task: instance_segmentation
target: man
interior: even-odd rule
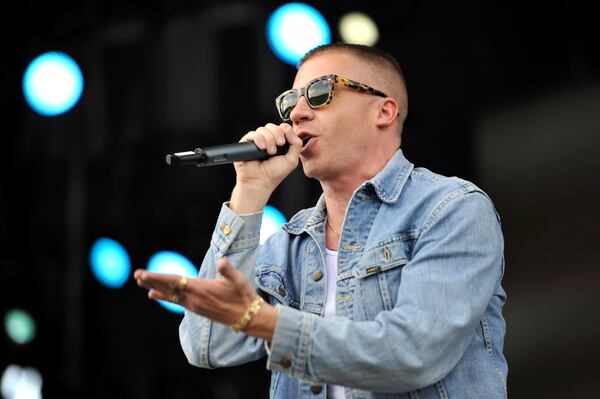
[[[236,164],[237,181],[230,200],[222,206],[210,247],[196,280],[139,271],[134,274],[138,284],[151,289],[149,297],[181,303],[187,310],[180,327],[181,344],[188,359],[194,365],[208,368],[236,365],[268,356],[267,367],[272,371],[271,398],[506,398],[507,364],[502,352],[505,327],[501,312],[506,296],[500,284],[503,272],[503,240],[498,218],[489,197],[473,184],[456,178],[447,178],[414,166],[404,158],[400,148],[402,127],[407,111],[407,95],[401,70],[391,56],[379,50],[359,45],[335,44],[314,49],[302,60],[292,89],[279,96],[276,101],[281,117],[293,124],[269,124],[247,134],[241,141],[252,141],[273,155],[284,142],[291,144],[287,155]],[[300,158],[306,176],[319,180],[324,192],[315,207],[301,211],[259,248],[259,233],[262,211],[275,187],[296,167]]]

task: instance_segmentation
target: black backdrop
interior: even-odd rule
[[[188,365],[179,347],[177,329],[180,318],[149,301],[131,280],[119,290],[104,289],[91,275],[87,259],[90,246],[98,236],[111,236],[127,246],[134,268],[143,267],[154,252],[167,249],[179,251],[200,266],[221,202],[228,198],[235,178],[231,167],[172,169],[163,164],[165,153],[234,141],[257,126],[277,119],[272,99],[291,84],[296,69],[277,60],[265,42],[264,25],[269,14],[283,1],[160,1],[140,2],[59,0],[54,2],[23,1],[3,6],[0,110],[3,116],[0,215],[0,313],[17,306],[29,310],[39,324],[37,338],[28,346],[17,346],[3,334],[0,361],[2,371],[9,363],[37,366],[44,379],[43,397],[216,398],[266,398],[269,375],[263,362],[222,370],[200,370]],[[312,2],[330,22],[334,41],[338,41],[337,22],[346,11],[359,10],[368,13],[379,26],[381,37],[377,46],[397,56],[407,76],[410,106],[402,147],[410,161],[446,175],[457,175],[474,181],[492,196],[503,219],[507,264],[504,285],[508,293],[506,353],[510,364],[509,387],[510,397],[593,397],[595,392],[596,337],[600,331],[595,310],[600,301],[597,285],[600,256],[595,246],[599,231],[598,139],[600,116],[600,58],[595,8],[583,1],[549,1],[537,6],[516,2],[444,2],[411,0],[388,2]],[[28,108],[21,93],[22,74],[33,57],[48,50],[66,51],[79,62],[85,77],[85,92],[74,110],[52,119],[39,116]],[[300,168],[280,186],[270,201],[289,218],[299,209],[313,205],[320,192],[318,184],[303,177]]]

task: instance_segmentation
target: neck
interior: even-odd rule
[[[328,248],[337,250],[337,244],[340,239],[339,233],[341,234],[348,204],[357,188],[366,181],[372,178],[381,171],[392,157],[396,151],[397,147],[380,147],[373,153],[358,165],[352,165],[347,171],[340,173],[339,172],[319,179],[325,196],[325,200],[327,211],[327,216],[330,227],[326,229],[328,233],[326,239]]]
[[[366,162],[359,167],[355,167],[351,170],[345,173],[338,173],[334,176],[324,179],[320,179],[320,183],[324,193],[327,211],[330,222],[337,231],[340,231],[344,220],[346,210],[349,202],[356,189],[366,181],[372,178],[380,172],[391,158],[395,152],[387,154],[380,154],[382,157],[371,157],[374,161],[369,166]]]

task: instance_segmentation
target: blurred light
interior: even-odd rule
[[[126,250],[121,244],[114,240],[109,238],[99,238],[93,245],[90,252],[90,262],[93,273],[98,280],[104,285],[110,288],[119,288],[123,286],[129,277],[131,269],[130,260],[129,256]]]
[[[4,399],[38,399],[42,398],[41,390],[42,388],[42,378],[40,373],[35,368],[29,367],[25,367],[23,368],[17,365],[11,364],[5,370],[0,381],[0,391]]]
[[[53,116],[61,114],[71,109],[79,100],[83,90],[83,79],[81,71],[76,62],[69,56],[60,52],[47,52],[34,59],[27,68],[23,77],[23,90],[26,101],[35,112],[45,116]]]
[[[343,41],[350,43],[361,44],[371,46],[377,42],[379,38],[379,33],[376,23],[367,15],[360,12],[351,12],[346,14],[340,19],[339,26],[340,35]]]
[[[150,259],[147,266],[147,270],[155,273],[168,274],[172,274],[194,278],[198,276],[198,270],[191,261],[179,253],[171,251],[162,251],[153,255]],[[176,313],[184,313],[184,307],[165,301],[159,300],[158,302],[165,308],[170,311]]]
[[[281,225],[287,222],[285,217],[279,210],[269,205],[265,205],[264,212],[260,232],[260,244],[264,243],[268,237],[275,233],[281,229]]]
[[[33,319],[26,311],[18,309],[12,309],[6,313],[4,321],[5,326],[8,336],[15,342],[19,344],[27,344],[34,339],[36,332],[36,325]]]
[[[301,3],[288,3],[275,10],[269,18],[267,24],[267,37],[269,45],[276,56],[286,63],[296,66],[302,57],[309,51],[317,46],[330,43],[330,29],[324,17],[314,8],[308,5]]]

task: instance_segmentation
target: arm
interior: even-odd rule
[[[321,318],[312,314],[281,306],[267,366],[272,370],[286,373],[303,380],[331,383],[379,392],[402,392],[424,387],[437,382],[452,370],[466,351],[479,320],[500,282],[503,264],[503,239],[496,213],[486,196],[476,192],[451,197],[433,212],[415,244],[411,261],[404,266],[401,283],[394,309],[380,313],[373,321],[353,321],[343,317]]]
[[[263,357],[264,351],[261,338],[271,339],[278,311],[266,302],[243,332],[236,333],[228,327],[239,320],[257,294],[253,285],[255,261],[258,253],[260,227],[263,209],[272,192],[297,165],[302,142],[287,124],[278,125],[269,124],[246,135],[241,141],[254,141],[259,148],[265,149],[271,154],[276,153],[276,145],[283,145],[286,141],[291,144],[286,156],[272,157],[262,162],[256,161],[235,163],[237,178],[230,203],[223,206],[211,241],[211,245],[200,269],[199,278],[187,280],[181,297],[172,296],[180,277],[171,275],[159,275],[141,270],[136,271],[134,275],[139,285],[150,289],[149,298],[178,302],[187,309],[180,327],[180,337],[183,349],[190,363],[206,368],[235,365]]]

